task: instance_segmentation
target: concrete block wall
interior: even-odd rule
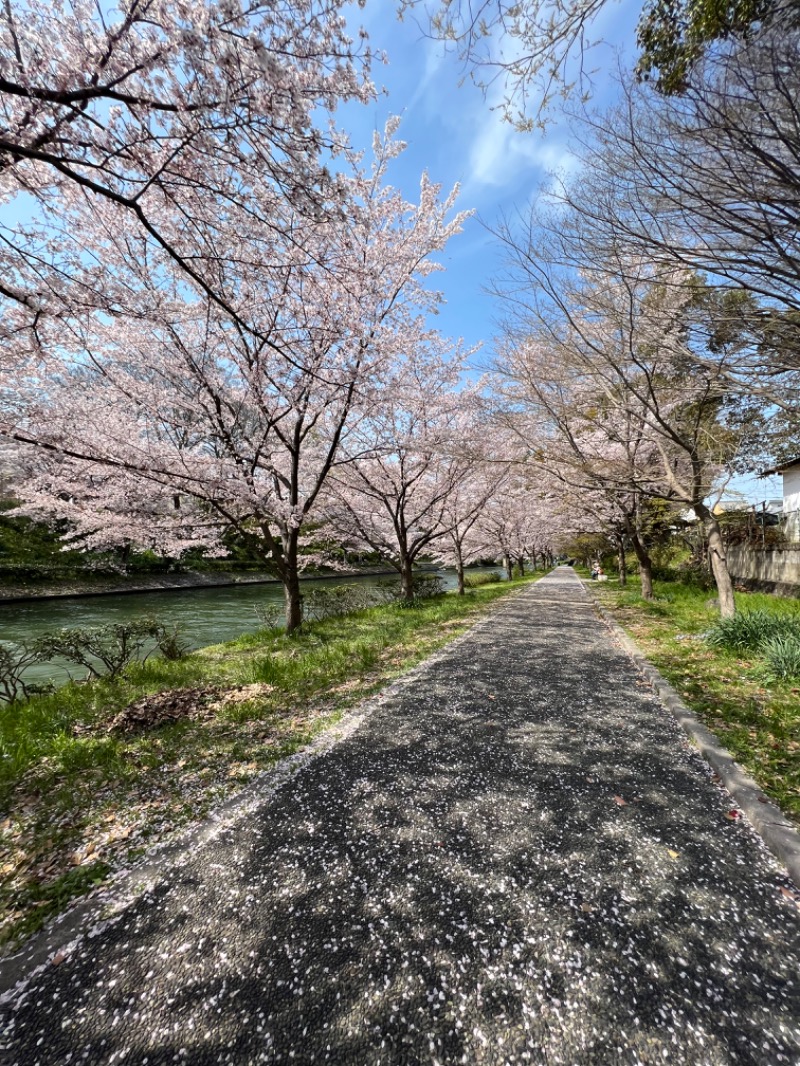
[[[800,546],[768,550],[759,550],[739,545],[730,545],[726,553],[730,571],[733,577],[769,586],[796,585],[800,590]]]

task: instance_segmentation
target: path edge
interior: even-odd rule
[[[237,819],[260,808],[284,785],[311,762],[324,755],[356,731],[382,704],[483,626],[491,624],[497,613],[538,583],[547,574],[542,574],[480,611],[466,630],[345,712],[337,722],[321,731],[311,742],[253,778],[243,789],[220,804],[200,822],[183,828],[172,838],[155,844],[133,865],[121,868],[107,885],[78,899],[20,945],[15,953],[0,958],[0,1010],[10,1005],[27,984],[49,965],[55,956],[70,952],[85,937],[92,938],[120,919],[130,906],[188,860],[197,848],[212,840],[234,824]]]
[[[655,690],[662,703],[678,722],[698,751],[718,774],[722,783],[775,858],[784,866],[793,882],[800,888],[800,833],[777,806],[768,798],[752,777],[743,770],[716,736],[707,728],[655,666],[649,661],[635,642],[611,614],[590,591],[586,583],[582,582],[596,611],[634,662],[638,670]]]

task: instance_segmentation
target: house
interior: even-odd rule
[[[768,470],[763,471],[761,476],[767,476],[778,474],[782,475],[783,489],[783,530],[786,540],[791,544],[800,543],[800,457],[779,464]]]

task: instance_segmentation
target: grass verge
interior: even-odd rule
[[[407,608],[389,605],[311,624],[291,639],[275,630],[257,632],[228,643],[201,649],[177,663],[157,659],[131,668],[117,681],[68,685],[52,695],[0,710],[0,841],[0,944],[6,953],[79,896],[95,888],[169,834],[199,819],[261,772],[303,746],[347,710],[466,630],[485,608],[531,578],[472,589],[463,598],[450,594]]]
[[[800,682],[770,678],[763,658],[754,651],[740,652],[712,646],[703,637],[719,619],[712,592],[676,581],[654,581],[654,602],[642,601],[637,578],[631,578],[626,589],[613,580],[599,585],[589,582],[592,592],[623,627],[709,729],[716,734],[738,762],[796,825],[800,826]],[[741,592],[736,594],[737,610],[800,619],[800,602],[759,593]]]

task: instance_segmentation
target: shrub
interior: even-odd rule
[[[379,582],[375,588],[375,598],[380,602],[394,602],[400,605],[409,605],[421,600],[433,598],[443,594],[445,590],[444,581],[438,574],[428,573],[422,573],[413,576],[413,599],[409,601],[403,595],[402,583],[398,580],[388,580]]]
[[[313,589],[306,594],[303,607],[304,617],[310,620],[321,620],[332,617],[341,617],[372,605],[375,599],[370,593],[370,589],[354,584],[345,584]]]
[[[24,680],[24,673],[33,664],[43,660],[36,648],[25,644],[14,644],[0,643],[0,701],[11,705],[19,700],[26,699],[33,693],[35,686]]]
[[[765,674],[769,680],[785,681],[800,678],[800,633],[791,632],[782,635],[778,635],[768,638],[762,645],[760,650],[766,662]]]
[[[183,638],[181,627],[177,625],[169,629],[164,626],[159,626],[159,633],[156,639],[156,646],[166,661],[178,661],[186,657],[191,650],[191,645]]]
[[[709,631],[706,638],[711,645],[734,651],[758,651],[769,641],[776,638],[789,637],[800,639],[800,617],[789,617],[764,610],[754,610],[739,613],[732,618],[720,619]]]
[[[259,621],[264,628],[271,629],[277,628],[281,623],[284,617],[284,608],[280,603],[269,603],[262,604],[255,604],[253,608],[256,615]]]
[[[445,590],[445,584],[443,579],[437,574],[426,573],[414,576],[413,581],[413,591],[415,600],[434,598],[443,594]]]
[[[98,628],[66,628],[39,638],[29,647],[43,660],[59,658],[83,667],[93,678],[107,677],[112,679],[117,677],[127,665],[135,659],[147,659],[140,654],[149,643],[155,647],[165,628],[153,618],[144,618],[121,623],[112,623]]]
[[[493,571],[489,573],[472,574],[465,576],[464,583],[466,588],[477,588],[492,583],[502,582],[503,578],[499,571]]]

